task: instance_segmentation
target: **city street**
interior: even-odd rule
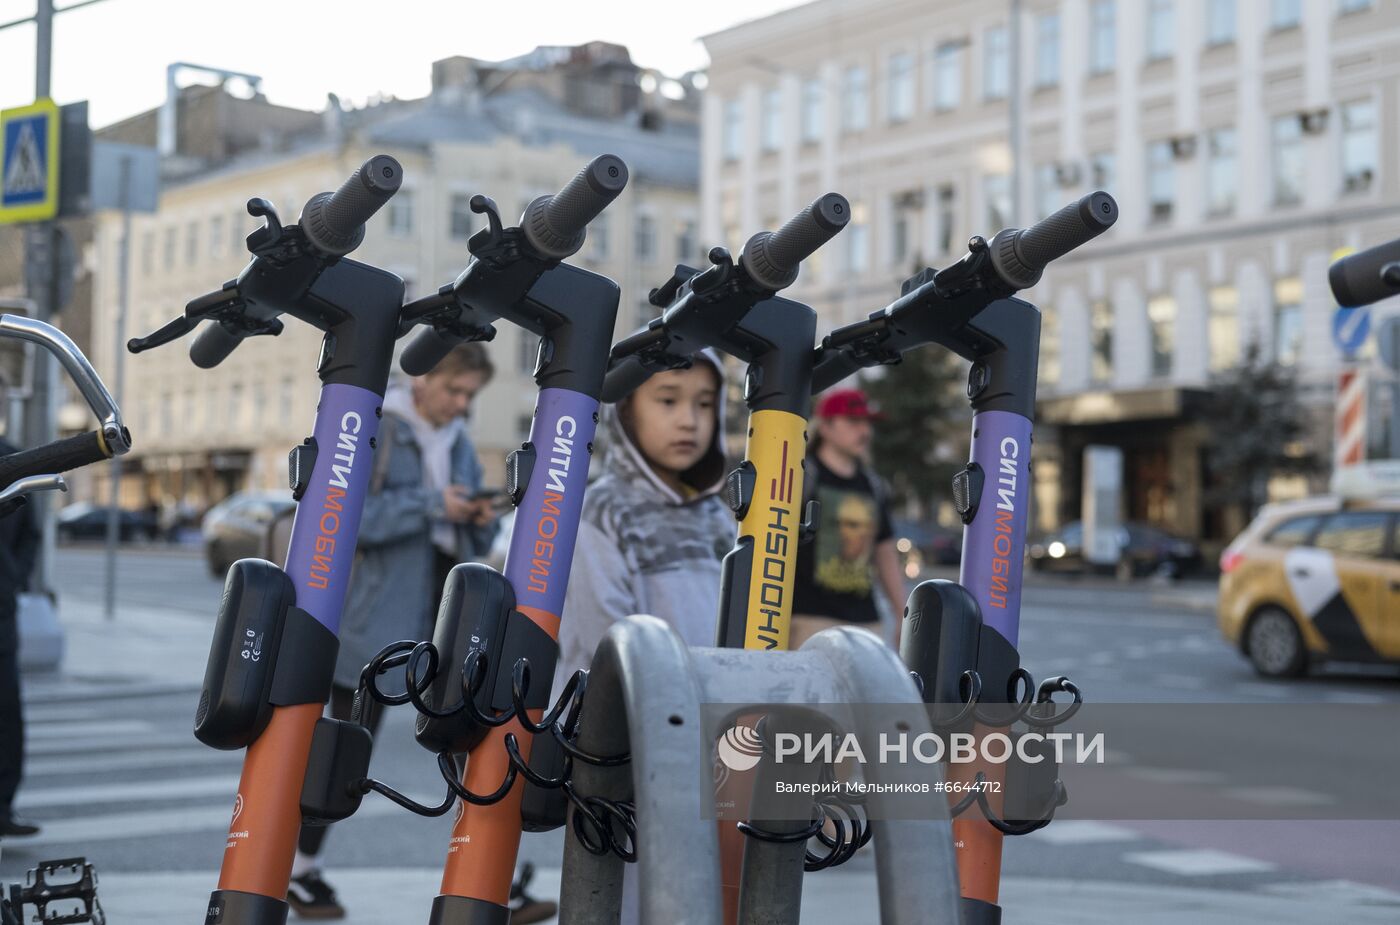
[[[198,744],[188,730],[220,586],[194,552],[158,549],[125,551],[121,554],[120,612],[110,625],[101,618],[102,563],[100,550],[65,549],[56,566],[65,577],[64,618],[69,624],[69,658],[61,675],[26,677],[30,762],[20,806],[46,827],[41,838],[7,843],[0,861],[0,879],[14,878],[41,859],[86,854],[102,876],[102,893],[115,921],[135,921],[134,910],[172,909],[170,921],[187,921],[212,886],[241,754],[217,752]],[[1062,921],[1070,908],[1085,921],[1179,921],[1189,908],[1191,921],[1318,921],[1318,909],[1345,909],[1349,922],[1392,921],[1400,914],[1399,823],[1109,823],[1063,820],[1029,837],[1007,840],[1004,898],[1008,918],[1019,922]],[[1022,639],[1026,662],[1034,674],[1067,673],[1096,701],[1147,702],[1400,701],[1400,682],[1392,672],[1342,672],[1297,683],[1263,682],[1216,637],[1209,583],[1120,586],[1108,580],[1034,579],[1028,587]],[[326,855],[331,880],[367,912],[374,895],[399,888],[425,908],[434,887],[450,823],[415,817],[371,794],[358,814],[330,836]],[[442,789],[428,755],[411,741],[411,715],[399,709],[389,714],[371,773],[425,800],[437,801]],[[840,870],[807,877],[807,902],[840,909],[873,909],[873,864],[868,851]],[[541,892],[548,893],[558,870],[563,832],[526,836],[521,854],[539,865]],[[831,921],[874,921],[854,912]],[[169,902],[151,899],[166,890]]]

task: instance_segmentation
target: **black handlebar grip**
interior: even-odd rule
[[[191,344],[189,350],[189,356],[195,365],[203,369],[211,369],[217,366],[233,352],[243,339],[241,335],[229,331],[217,320],[204,327]]]
[[[1400,292],[1400,287],[1386,279],[1383,271],[1388,266],[1400,260],[1400,238],[1345,257],[1330,265],[1328,275],[1330,287],[1338,305],[1345,307],[1365,306]]]
[[[1038,282],[1042,272],[1048,264],[1108,230],[1118,219],[1118,207],[1112,196],[1102,191],[1096,191],[1065,207],[1032,226],[1022,230],[1006,229],[997,233],[990,243],[990,256],[993,266],[1003,282],[1015,290],[1030,288]]]
[[[342,256],[354,250],[363,240],[365,222],[377,212],[399,189],[403,178],[402,166],[390,155],[376,155],[367,161],[333,193],[320,193],[313,197],[304,208],[300,221],[301,228],[309,241],[318,251],[331,256]]]
[[[454,347],[463,342],[462,338],[446,335],[431,327],[425,327],[415,334],[406,347],[400,358],[400,368],[410,376],[422,376],[431,372],[438,364]]]
[[[0,457],[0,491],[8,487],[16,481],[27,476],[57,474],[108,459],[112,455],[105,442],[100,431],[91,431],[35,448],[21,451]]]
[[[777,291],[791,285],[796,280],[800,263],[843,229],[850,219],[850,206],[843,195],[832,192],[819,197],[775,232],[761,232],[750,238],[743,248],[741,260],[750,278],[766,289]]]
[[[606,373],[599,399],[604,403],[615,403],[625,398],[648,380],[654,372],[634,356],[629,356],[614,364]]]
[[[555,195],[537,198],[527,207],[521,219],[521,226],[529,242],[540,254],[555,260],[562,260],[577,252],[584,242],[587,225],[622,192],[628,181],[629,174],[625,163],[616,155],[604,154],[595,158]]]

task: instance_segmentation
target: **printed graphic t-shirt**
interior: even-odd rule
[[[810,542],[799,545],[795,575],[794,614],[822,616],[846,620],[855,623],[870,623],[879,620],[873,595],[875,573],[873,555],[876,544],[892,537],[893,530],[887,505],[877,496],[869,476],[862,470],[849,479],[835,474],[814,455],[809,457],[808,478],[815,481],[820,511],[816,534]]]

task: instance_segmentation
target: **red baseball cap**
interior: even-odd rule
[[[817,405],[816,416],[824,418],[839,417],[847,417],[871,420],[879,420],[884,416],[871,408],[864,392],[854,388],[831,390],[821,397]]]

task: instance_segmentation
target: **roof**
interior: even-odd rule
[[[614,120],[591,118],[571,113],[541,92],[528,88],[501,92],[474,103],[437,101],[432,98],[394,105],[399,112],[372,120],[363,129],[369,142],[393,146],[426,147],[443,142],[488,143],[497,138],[513,137],[529,147],[561,144],[577,151],[583,158],[609,152],[623,158],[633,176],[663,185],[692,188],[699,185],[699,131],[694,125],[664,123],[656,129],[643,129],[637,120]]]

